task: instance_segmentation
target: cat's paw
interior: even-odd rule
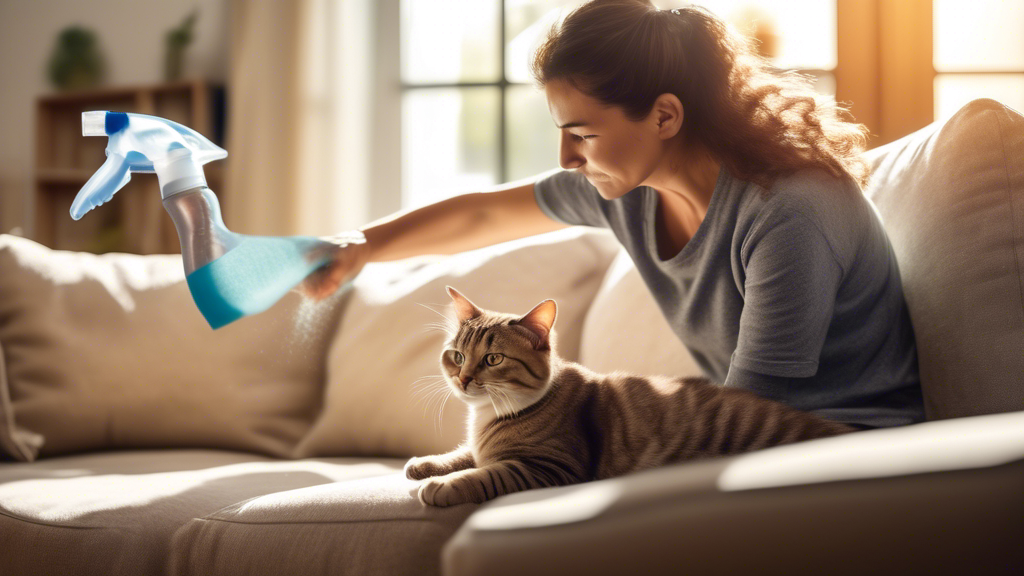
[[[452,506],[462,504],[473,501],[459,485],[459,483],[449,478],[441,477],[437,477],[424,481],[421,485],[418,492],[418,498],[424,505],[442,507]]]
[[[412,457],[406,464],[404,468],[405,475],[408,479],[417,480],[443,475],[447,473],[441,466],[429,457]]]

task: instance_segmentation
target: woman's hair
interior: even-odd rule
[[[868,179],[868,166],[859,156],[866,146],[867,128],[845,117],[849,112],[835,103],[834,99],[817,94],[809,77],[791,72],[780,71],[756,53],[752,42],[703,8],[692,6],[675,10],[659,10],[645,0],[594,0],[577,8],[553,27],[533,58],[532,75],[540,87],[553,80],[562,79],[581,92],[606,104],[619,107],[631,121],[639,121],[649,114],[658,96],[667,92],[678,96],[685,110],[681,136],[687,145],[698,143],[740,178],[769,188],[776,178],[804,168],[823,168],[839,178],[848,175],[863,187]]]

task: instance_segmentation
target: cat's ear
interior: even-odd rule
[[[468,299],[456,290],[450,286],[446,286],[446,291],[453,300],[458,321],[461,323],[467,320],[481,315],[483,312]]]
[[[545,300],[539,304],[516,323],[525,327],[538,336],[538,341],[535,345],[535,349],[540,350],[544,350],[549,348],[549,337],[556,317],[557,309],[556,304],[554,300]]]

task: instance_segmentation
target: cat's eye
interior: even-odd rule
[[[485,362],[490,366],[496,366],[501,363],[504,357],[502,354],[492,353],[485,356]]]
[[[461,366],[464,363],[465,359],[462,353],[457,351],[454,351],[453,358],[454,356],[454,361],[456,364]]]

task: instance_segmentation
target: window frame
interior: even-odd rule
[[[808,74],[831,73],[835,79],[836,100],[847,105],[855,119],[870,129],[868,148],[888,143],[934,122],[934,82],[937,75],[933,62],[933,33],[932,0],[835,0],[837,24],[837,64],[834,70],[800,70]],[[507,101],[510,88],[531,84],[509,81],[506,75],[506,26],[505,0],[499,0],[500,59],[498,80],[491,82],[409,83],[401,81],[400,62],[400,0],[380,0],[379,37],[394,43],[387,50],[394,91],[381,105],[389,107],[381,115],[401,116],[403,96],[407,91],[416,89],[493,87],[499,90],[497,161],[497,179],[499,184],[508,182],[509,152],[506,125]],[[380,182],[392,182],[390,199],[374,201],[373,212],[380,213],[384,209],[397,210],[401,208],[401,171],[393,170],[393,162],[400,162],[401,123],[398,119],[397,128],[380,140],[380,150],[389,149],[387,153],[389,168],[373,171]],[[942,74],[963,73],[943,70]]]

